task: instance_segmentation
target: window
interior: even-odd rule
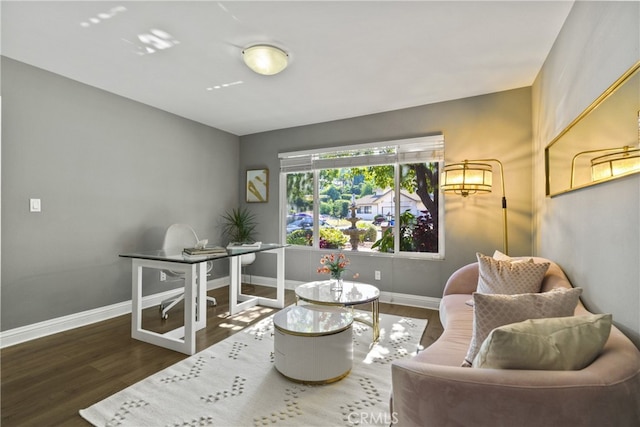
[[[400,255],[407,254],[429,257],[441,257],[443,250],[442,208],[439,199],[439,173],[443,160],[444,140],[442,135],[401,140],[327,149],[327,150],[281,153],[280,198],[283,221],[282,240],[291,245],[303,247],[352,250],[355,244],[358,251]]]
[[[367,205],[365,206],[361,206],[357,207],[357,211],[355,211],[359,214],[371,214],[372,212],[372,207],[371,205]]]

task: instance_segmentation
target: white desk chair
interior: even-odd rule
[[[193,228],[185,224],[173,224],[166,231],[162,248],[166,251],[173,251],[177,250],[181,251],[185,248],[190,248],[195,247],[199,240]],[[163,301],[160,305],[161,315],[163,319],[168,319],[168,311],[181,301],[184,300],[184,293],[173,298]],[[175,272],[170,270],[163,270],[167,277],[173,278],[176,280],[184,280],[184,274]],[[215,298],[207,296],[207,302],[212,305],[216,305],[217,302]],[[214,266],[210,260],[207,264],[207,277]]]

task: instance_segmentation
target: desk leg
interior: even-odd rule
[[[230,269],[229,302],[229,314],[234,315],[239,313],[258,304],[260,298],[250,295],[242,294],[242,271],[241,256],[233,256],[229,258],[230,262]]]
[[[196,268],[197,272],[196,289],[197,289],[196,312],[195,330],[197,331],[206,327],[207,315],[206,309],[207,303],[206,305],[207,287],[206,262],[197,264]]]
[[[241,267],[240,256],[233,256],[229,258],[230,262],[230,274],[229,297],[229,315],[235,315],[240,311],[238,307],[238,296],[241,290]]]
[[[138,265],[133,259],[132,266],[132,321],[131,325],[132,337],[136,337],[138,331],[142,330],[142,266]]]
[[[196,324],[197,320],[196,315],[195,296],[201,286],[198,286],[198,280],[196,272],[196,264],[192,264],[190,269],[185,275],[185,294],[184,305],[185,309],[184,314],[184,345],[186,350],[191,354],[195,354],[195,333],[197,329]],[[206,312],[204,312],[205,317],[206,319]],[[201,299],[197,302],[200,303]]]
[[[269,250],[263,252],[277,255],[276,256],[276,298],[258,297],[253,297],[257,304],[263,306],[275,308],[283,308],[285,303],[285,247]]]
[[[233,256],[229,257],[230,263],[229,311],[230,315],[234,315],[240,312],[256,305],[260,305],[277,308],[283,308],[285,301],[285,247],[264,251],[266,253],[275,253],[277,265],[277,279],[276,277],[277,295],[275,299],[242,294],[241,289],[241,267],[240,256]]]
[[[189,265],[169,262],[139,259],[135,258],[132,262],[132,315],[131,332],[132,338],[190,355],[195,354],[196,344],[195,338],[196,324],[196,317],[195,296],[206,288],[197,284],[196,264]],[[184,290],[185,296],[184,326],[163,334],[143,329],[142,324],[142,285],[143,267],[154,269],[171,269],[180,271],[185,274]],[[206,313],[203,308],[201,317],[200,322],[206,322]],[[206,281],[206,263],[203,272]],[[206,300],[201,297],[202,302]]]

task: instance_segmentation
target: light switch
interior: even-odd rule
[[[30,199],[30,212],[41,212],[41,199]]]

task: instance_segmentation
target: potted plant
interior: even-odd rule
[[[255,230],[257,223],[254,214],[245,207],[234,208],[225,212],[222,217],[222,233],[227,238],[229,245],[239,245],[255,242]],[[252,263],[255,259],[255,252],[241,256],[241,261],[242,265],[247,265]]]
[[[255,242],[255,229],[257,225],[255,215],[246,208],[234,208],[223,213],[222,230],[223,234],[228,240],[230,244],[242,244]]]

